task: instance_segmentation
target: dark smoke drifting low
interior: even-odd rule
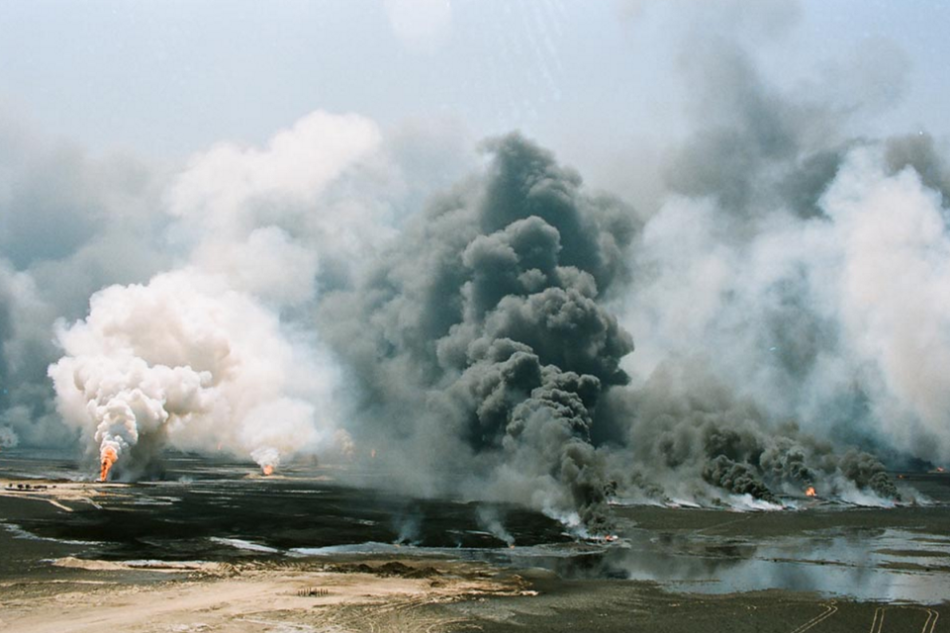
[[[801,430],[796,423],[774,421],[750,399],[739,399],[725,383],[708,374],[701,359],[669,361],[657,369],[643,386],[611,393],[608,403],[599,410],[600,419],[614,425],[624,424],[626,436],[619,441],[625,449],[610,452],[621,484],[617,489],[618,495],[634,502],[668,502],[705,503],[717,501],[754,507],[767,507],[761,503],[782,504],[784,499],[798,497],[809,487],[815,487],[819,495],[868,504],[897,501],[901,497],[878,458],[856,449],[840,449]],[[729,501],[728,494],[745,498]]]

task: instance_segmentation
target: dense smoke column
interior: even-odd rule
[[[590,442],[593,411],[601,392],[629,381],[619,361],[634,349],[631,337],[602,304],[625,274],[626,250],[636,232],[631,211],[616,200],[587,195],[578,174],[557,164],[549,154],[515,133],[485,144],[492,158],[482,178],[470,180],[434,202],[386,254],[361,288],[325,300],[321,329],[330,332],[338,353],[348,361],[363,396],[359,436],[397,441],[405,455],[426,454],[421,463],[432,472],[415,476],[456,488],[481,488],[484,496],[525,502],[596,527],[608,485],[602,457]]]

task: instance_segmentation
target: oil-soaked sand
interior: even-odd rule
[[[578,540],[555,521],[522,509],[420,500],[334,484],[331,472],[300,469],[274,479],[247,478],[248,467],[175,457],[166,482],[128,486],[77,480],[78,470],[70,459],[0,454],[0,631],[450,631],[816,631],[940,631],[950,627],[950,476],[910,474],[906,480],[935,501],[932,505],[888,509],[856,508],[816,501],[805,511],[767,512],[631,507],[613,508],[621,539],[612,544]],[[497,518],[507,533],[485,523],[485,515]]]

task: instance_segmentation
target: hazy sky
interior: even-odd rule
[[[224,138],[256,143],[314,109],[360,113],[386,126],[438,117],[455,123],[475,138],[519,128],[593,170],[629,144],[662,128],[668,139],[690,97],[677,73],[689,51],[689,30],[709,27],[698,2],[536,0],[521,2],[486,0],[286,0],[271,2],[193,0],[60,2],[49,0],[4,0],[0,7],[0,115],[50,136],[70,139],[95,152],[117,148],[156,158],[179,158]],[[745,45],[776,82],[797,90],[797,82],[818,81],[829,68],[855,66],[844,75],[859,83],[862,73],[878,75],[882,56],[903,85],[879,85],[883,106],[863,128],[904,132],[922,126],[938,136],[947,134],[950,103],[946,67],[950,46],[946,36],[948,2],[871,2],[866,0],[772,3],[788,9],[771,12],[776,24],[750,24]],[[742,39],[744,30],[730,23],[729,37]],[[742,19],[741,2],[731,1],[732,13]]]

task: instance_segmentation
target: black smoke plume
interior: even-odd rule
[[[631,211],[616,199],[587,194],[577,173],[558,165],[551,154],[515,133],[485,144],[491,160],[486,172],[433,202],[377,264],[362,287],[325,300],[321,324],[361,387],[360,436],[395,443],[406,472],[418,467],[450,489],[483,486],[485,496],[529,502],[559,514],[575,513],[588,526],[599,523],[608,487],[604,459],[591,443],[593,412],[602,393],[629,382],[619,362],[633,350],[633,341],[603,304],[626,277],[627,248],[636,232]]]

